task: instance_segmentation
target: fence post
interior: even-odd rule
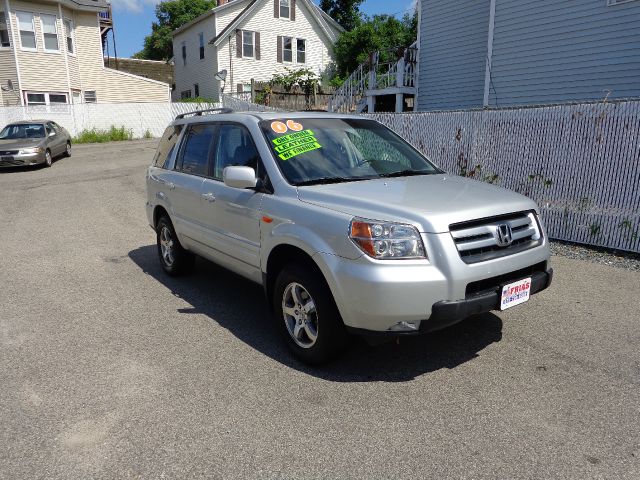
[[[255,103],[255,82],[254,78],[251,78],[250,82],[251,86],[251,95],[250,99],[251,103]]]

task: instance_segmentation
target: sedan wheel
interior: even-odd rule
[[[48,150],[46,150],[45,155],[45,163],[46,167],[51,167],[52,165],[52,156],[50,151]]]
[[[71,144],[68,142],[66,145],[66,149],[64,155],[67,157],[71,157],[72,152],[71,149]]]

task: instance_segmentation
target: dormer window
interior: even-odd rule
[[[285,18],[290,19],[290,0],[279,0],[279,17],[281,18]]]

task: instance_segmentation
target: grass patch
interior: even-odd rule
[[[116,141],[124,141],[133,140],[133,131],[130,129],[126,129],[124,126],[116,127],[112,125],[108,130],[92,129],[86,129],[81,132],[77,136],[72,139],[73,143],[81,144],[82,143],[102,143]]]

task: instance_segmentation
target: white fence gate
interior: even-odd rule
[[[132,131],[134,137],[142,137],[148,132],[155,137],[160,137],[169,122],[179,114],[201,109],[218,108],[223,104],[169,103],[117,103],[111,104],[98,103],[94,104],[80,104],[52,106],[32,106],[0,107],[0,128],[13,121],[45,119],[52,120],[63,126],[74,136],[84,130],[94,129],[108,129],[112,126],[122,127]]]

